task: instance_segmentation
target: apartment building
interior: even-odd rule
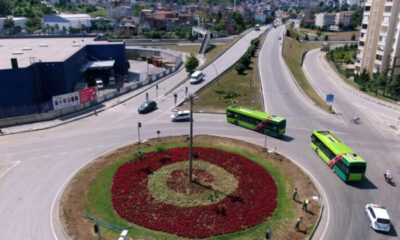
[[[355,73],[360,73],[367,69],[370,74],[389,70],[389,74],[393,74],[396,75],[400,73],[400,54],[399,39],[400,17],[399,13],[400,9],[400,0],[368,0],[365,4],[358,49],[357,54]]]
[[[332,26],[330,25],[335,25],[336,13],[318,13],[320,14],[315,14],[315,26],[320,27],[322,28]]]

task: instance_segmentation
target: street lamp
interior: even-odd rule
[[[193,105],[193,101],[194,97],[193,94],[191,94],[189,95],[190,107],[190,132],[189,139],[190,137],[189,148],[189,181],[192,182],[193,182],[193,165],[192,167],[193,157],[192,151],[193,143],[193,109],[192,111]]]
[[[157,141],[159,141],[159,136],[161,132],[162,131],[158,130],[156,131],[157,135]]]

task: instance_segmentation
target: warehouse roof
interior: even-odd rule
[[[91,38],[29,38],[25,39],[0,39],[0,50],[1,54],[0,63],[0,69],[11,69],[11,58],[16,58],[18,62],[18,66],[21,68],[27,67],[35,62],[60,62],[64,61],[87,45],[97,45],[101,44],[114,45],[123,44],[123,42],[115,42],[95,41]]]

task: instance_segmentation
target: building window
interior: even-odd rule
[[[385,6],[385,7],[384,11],[388,13],[391,12],[392,8],[391,6]]]
[[[380,36],[379,38],[379,42],[383,43],[383,45],[386,41],[386,37],[384,36]]]
[[[380,45],[378,46],[378,50],[383,51],[384,51],[384,46]]]
[[[388,24],[390,20],[390,17],[388,16],[384,16],[383,19],[383,23]]]
[[[363,17],[363,21],[368,21],[368,16],[366,15],[364,16]]]
[[[370,6],[366,6],[364,11],[370,11],[371,6],[370,8]]]
[[[369,25],[365,24],[362,24],[362,29],[367,29],[367,26]]]
[[[364,46],[364,42],[362,41],[360,41],[359,44],[360,46]]]
[[[376,58],[376,59],[382,61],[382,55],[378,55],[377,53]]]

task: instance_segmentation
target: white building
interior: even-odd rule
[[[324,27],[328,27],[332,25],[335,25],[336,15],[336,13],[318,13],[320,14],[315,14],[315,26],[323,28]]]
[[[0,18],[0,31],[3,31],[3,25],[5,20],[8,19],[12,19],[14,23],[14,26],[18,26],[22,28],[20,29],[25,29],[26,27],[25,22],[26,24],[27,18],[23,17],[16,17],[10,16],[6,18]]]
[[[51,15],[43,17],[42,21],[44,25],[54,26],[58,25],[59,29],[62,29],[64,26],[67,30],[70,26],[72,28],[91,27],[91,22],[92,18],[89,15],[85,14],[61,14],[57,15]]]

